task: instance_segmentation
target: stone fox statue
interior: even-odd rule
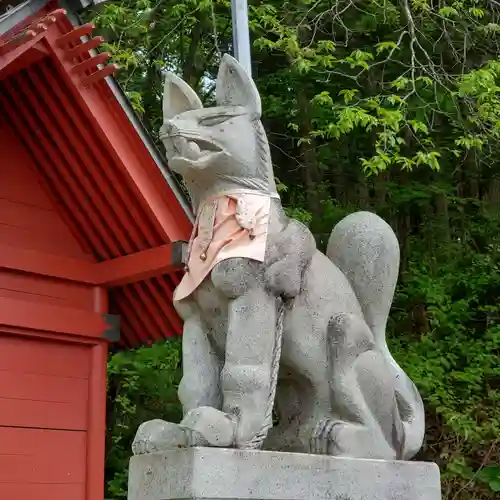
[[[392,229],[374,213],[358,212],[343,219],[332,231],[326,256],[318,251],[309,229],[284,214],[276,189],[268,143],[261,121],[261,100],[254,83],[237,61],[227,55],[222,59],[216,84],[216,106],[205,108],[196,94],[182,79],[168,73],[164,92],[162,138],[171,168],[182,176],[189,191],[197,218],[188,253],[186,274],[175,293],[173,302],[184,321],[183,346],[183,377],[178,391],[185,417],[179,425],[155,419],[140,425],[133,446],[135,455],[182,446],[212,446],[263,449],[382,459],[410,459],[421,448],[424,432],[424,409],[417,388],[390,355],[385,338],[386,323],[396,284],[399,264],[399,246]]]

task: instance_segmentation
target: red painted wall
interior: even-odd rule
[[[63,255],[78,258],[91,259],[90,255],[82,251],[75,238],[61,219],[48,195],[44,190],[42,180],[38,177],[35,166],[28,152],[17,135],[13,131],[8,123],[0,119],[0,241],[26,249],[39,250],[58,255]]]
[[[35,499],[44,500],[85,500],[86,453],[87,431],[87,412],[90,365],[90,347],[43,340],[4,336],[0,334],[0,499],[23,500]]]
[[[12,130],[9,124],[0,120],[0,244],[30,250],[88,260],[92,260],[91,256],[82,250],[56,209],[56,205],[50,198],[43,185],[43,180],[39,176],[31,158],[19,138]],[[74,307],[93,310],[93,292],[91,287],[65,283],[2,270],[0,265],[0,296],[24,300],[42,302],[60,306]]]
[[[96,338],[92,339],[44,329],[27,330],[13,324],[5,324],[2,308],[13,299],[22,305],[26,315],[30,315],[30,304],[40,304],[96,313],[107,313],[107,292],[92,286],[3,269],[0,261],[0,500],[102,500],[104,466],[106,341]],[[32,158],[18,135],[14,133],[7,121],[0,119],[0,245],[84,260],[94,260],[81,247],[58,210],[57,200],[52,199]]]
[[[171,302],[172,294],[183,273],[179,266],[168,271],[171,242],[190,239],[191,219],[163,177],[154,158],[104,78],[114,72],[112,65],[96,66],[104,60],[87,52],[102,42],[97,36],[84,43],[79,36],[91,34],[92,26],[74,28],[61,8],[48,13],[59,5],[55,0],[30,20],[30,29],[12,40],[13,32],[0,41],[0,500],[103,500],[107,344],[116,340],[117,317],[108,315],[108,301],[121,320],[122,348],[148,344],[182,332],[182,323]],[[120,268],[120,259],[151,259],[151,250],[161,262],[154,276],[142,268],[134,281],[103,281],[95,278],[95,266],[110,263],[106,270]]]

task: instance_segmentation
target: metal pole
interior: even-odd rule
[[[248,5],[247,0],[231,0],[233,36],[234,53],[235,57],[251,77],[252,73],[251,68],[251,53],[249,29],[248,14]]]

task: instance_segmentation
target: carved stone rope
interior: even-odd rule
[[[277,318],[275,332],[275,341],[273,351],[271,370],[271,380],[269,394],[267,402],[264,424],[260,431],[247,443],[245,444],[244,448],[251,449],[260,449],[269,431],[272,427],[272,417],[276,392],[277,387],[282,345],[284,322],[284,316],[286,305],[284,298],[278,297],[277,312]]]

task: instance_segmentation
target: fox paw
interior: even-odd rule
[[[142,423],[138,429],[132,445],[132,450],[134,455],[138,455],[158,452],[166,450],[180,448],[188,446],[188,436],[184,429],[177,424],[172,423],[157,419]]]
[[[199,407],[188,412],[179,425],[185,431],[189,441],[189,446],[199,446],[228,447],[233,444],[235,437],[236,425],[233,419],[225,413],[211,407]]]

